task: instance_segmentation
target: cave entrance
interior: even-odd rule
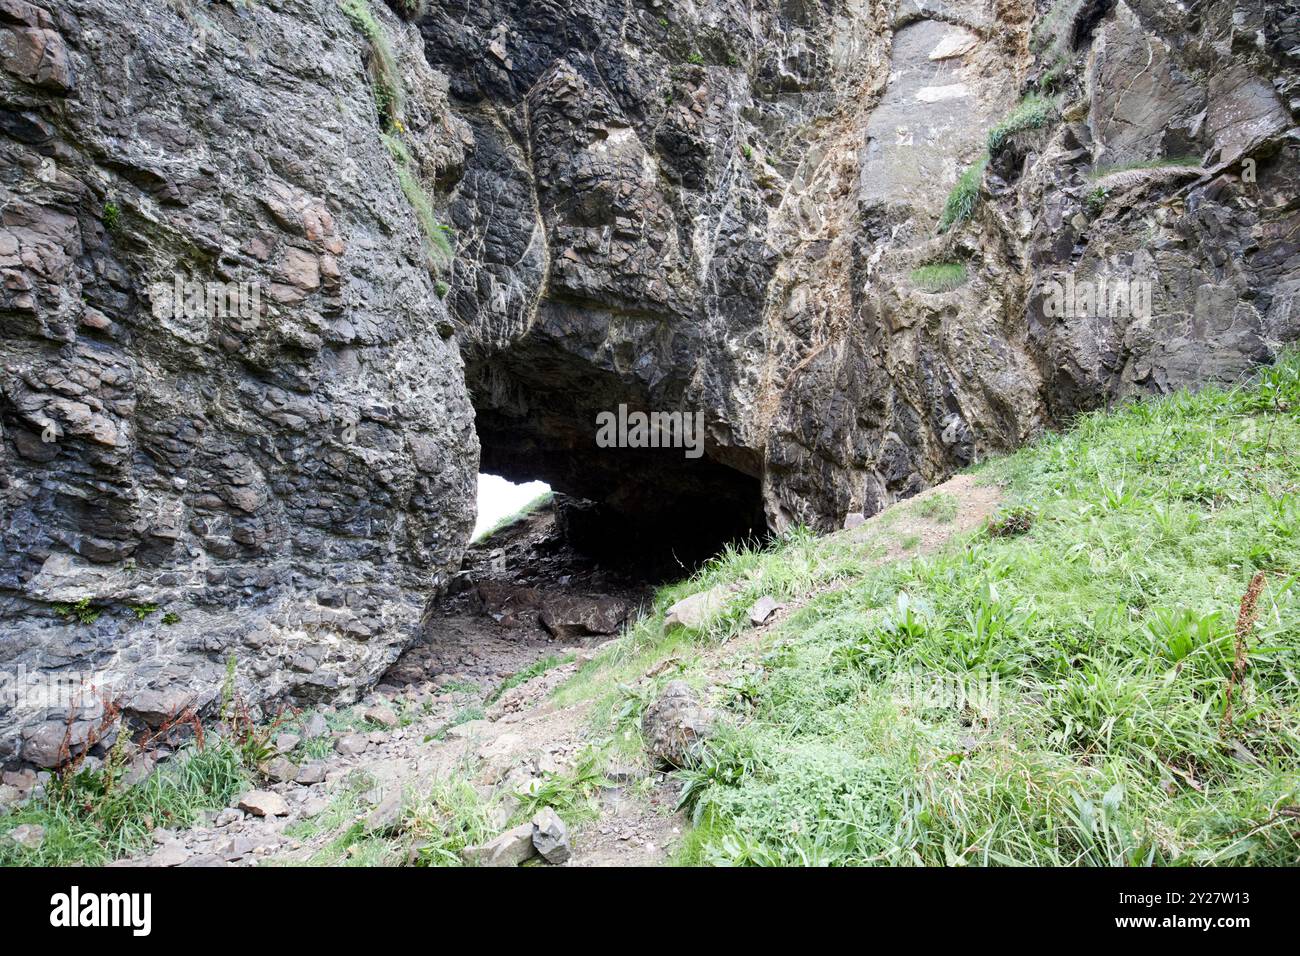
[[[541,481],[515,483],[498,475],[479,473],[477,484],[477,515],[471,541],[478,542],[490,537],[493,532],[510,523],[518,517],[544,506],[554,496],[550,486]]]
[[[702,440],[698,451],[677,447],[601,447],[596,439],[598,408],[579,415],[556,415],[553,408],[529,418],[503,415],[499,409],[478,409],[477,420],[481,449],[481,472],[495,479],[480,478],[490,490],[498,478],[508,486],[552,490],[550,505],[557,535],[572,549],[596,561],[654,583],[683,578],[730,543],[762,541],[767,536],[759,478],[721,463],[707,453],[708,442]]]
[[[726,444],[725,435],[711,434],[701,414],[685,448],[669,442],[650,447],[635,441],[633,411],[688,412],[691,405],[680,395],[639,391],[634,382],[572,359],[556,349],[526,351],[519,345],[510,359],[466,361],[481,450],[476,534],[446,592],[427,610],[423,641],[403,654],[384,679],[397,686],[435,682],[442,686],[506,687],[513,675],[556,665],[571,648],[597,645],[623,632],[649,604],[657,585],[684,578],[730,543],[762,541],[767,535],[758,456]],[[598,434],[598,416],[621,415],[614,442]]]
[[[706,411],[719,403],[699,400],[696,377],[659,376],[652,361],[606,361],[587,353],[581,343],[541,322],[505,349],[474,348],[466,351],[466,374],[481,451],[480,471],[485,492],[538,482],[554,492],[550,505],[555,531],[566,547],[606,567],[653,584],[682,579],[729,544],[767,539],[760,452],[738,446],[729,430]],[[553,317],[569,314],[556,305]]]

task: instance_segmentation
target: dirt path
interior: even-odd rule
[[[264,789],[284,799],[286,815],[261,817],[232,808],[183,833],[158,832],[155,852],[123,865],[286,865],[346,861],[347,853],[330,854],[341,835],[359,823],[363,826],[450,776],[470,780],[482,795],[515,791],[572,768],[591,741],[592,706],[586,702],[561,707],[552,694],[610,638],[591,635],[566,643],[537,624],[538,608],[514,592],[575,581],[571,565],[546,580],[532,564],[532,582],[510,577],[509,562],[536,559],[548,531],[540,521],[476,556],[498,570],[482,578],[511,585],[479,596],[467,588],[431,621],[431,641],[409,653],[359,708],[323,711],[313,720],[301,719],[289,755],[309,782],[267,782]],[[572,829],[573,866],[655,865],[665,862],[689,825],[673,808],[677,793],[671,779],[638,766],[612,767],[597,795],[598,817]],[[960,475],[837,535],[871,553],[877,563],[932,553],[984,523],[1001,502],[1001,490]],[[769,622],[723,645],[704,649],[699,665],[719,685],[761,650],[777,625],[817,595],[809,594],[780,608]],[[548,657],[568,660],[501,692],[502,681]],[[635,585],[624,582],[615,600],[633,601],[639,595]],[[640,679],[644,683],[672,657],[667,651]],[[595,569],[579,581],[592,594]],[[354,862],[402,862],[367,858]]]

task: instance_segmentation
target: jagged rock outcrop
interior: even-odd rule
[[[279,0],[238,5],[157,0],[0,0],[0,664],[0,760],[55,761],[76,694],[92,705],[101,693],[122,700],[128,718],[156,725],[187,705],[208,705],[220,692],[228,657],[238,658],[238,686],[253,702],[352,693],[373,681],[413,638],[426,601],[458,564],[472,524],[477,447],[460,359],[424,253],[417,223],[385,144],[366,66],[367,42],[333,0]],[[458,163],[464,142],[413,34],[385,16],[405,85],[403,139],[428,176]],[[70,730],[74,750],[92,727],[90,708]]]

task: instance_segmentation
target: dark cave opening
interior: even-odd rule
[[[596,448],[541,448],[542,442],[511,429],[484,427],[484,414],[478,414],[482,472],[498,475],[512,482],[544,481],[555,493],[553,509],[557,534],[575,551],[652,582],[683,577],[731,543],[759,541],[767,537],[759,480],[706,458],[689,461],[676,449]]]
[[[554,513],[557,532],[573,550],[651,582],[683,578],[730,543],[762,541],[768,536],[759,476],[718,461],[720,453],[701,427],[697,451],[682,447],[603,447],[598,442],[598,415],[612,415],[621,404],[627,416],[654,411],[642,395],[615,389],[608,379],[584,388],[569,380],[562,389],[542,389],[510,373],[511,388],[501,389],[502,369],[478,367],[471,388],[481,449],[480,471],[515,482],[544,481],[555,493]]]

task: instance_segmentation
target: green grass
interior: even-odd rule
[[[530,515],[548,506],[552,503],[554,496],[553,491],[546,491],[524,504],[516,511],[503,517],[479,534],[474,536],[473,543],[481,542],[486,540],[496,533],[515,524]]]
[[[372,12],[367,0],[339,0],[340,9],[354,26],[368,41],[370,52],[368,65],[371,76],[372,92],[379,117],[381,128],[386,130],[400,127],[403,110],[403,87],[400,72],[393,52],[382,26]]]
[[[579,755],[573,767],[563,772],[549,772],[543,775],[541,783],[524,797],[513,821],[517,823],[530,819],[541,808],[550,807],[568,823],[594,818],[599,813],[595,798],[599,788],[607,781],[604,772],[607,756],[603,748],[588,746]]]
[[[970,219],[973,215],[979,201],[979,191],[984,171],[988,161],[988,155],[984,154],[961,174],[946,200],[938,226],[939,232],[943,232]]]
[[[1018,132],[1045,127],[1056,112],[1057,106],[1053,100],[1037,95],[1030,95],[1023,98],[1012,111],[991,129],[987,135],[987,147],[989,155],[995,155],[1005,144],[1008,138]]]
[[[122,226],[122,215],[120,206],[116,203],[111,201],[104,204],[102,212],[102,219],[107,230],[111,233],[116,233],[120,231]]]
[[[35,866],[102,865],[150,846],[152,830],[159,827],[176,829],[190,826],[201,811],[225,808],[233,797],[249,785],[237,747],[211,738],[205,750],[190,747],[140,783],[129,787],[103,770],[85,770],[54,778],[46,789],[46,795],[0,816],[0,835],[21,824],[38,824],[45,828],[45,841],[37,850],[26,851],[0,838],[0,866],[29,865]]]
[[[414,171],[415,162],[399,133],[395,132],[381,133],[381,139],[396,165],[399,184],[416,217],[426,241],[426,251],[432,265],[436,267],[448,263],[454,255],[454,238],[452,229],[438,220],[430,196]],[[437,286],[440,299],[446,296],[447,284],[440,281]]]
[[[913,270],[909,276],[912,283],[925,292],[934,293],[949,291],[959,287],[967,281],[967,267],[962,263],[956,262],[931,263]]]
[[[960,504],[956,497],[948,493],[939,492],[930,495],[918,502],[915,506],[916,514],[942,524],[952,523],[959,513]]]
[[[476,789],[460,775],[437,783],[407,810],[403,822],[403,828],[417,866],[462,866],[460,853],[465,847],[485,842],[498,835],[500,829],[494,822],[494,804],[499,803],[500,797],[484,799]]]
[[[450,227],[439,222],[433,208],[431,199],[415,174],[408,166],[398,165],[398,178],[402,191],[416,216],[417,221],[426,240],[427,252],[434,265],[444,264],[451,259],[454,253],[453,233]]]
[[[515,673],[502,682],[485,701],[485,706],[489,706],[497,701],[507,692],[552,669],[569,663],[574,660],[574,654],[550,655]]]
[[[421,792],[407,792],[399,825],[390,833],[369,833],[364,822],[372,807],[366,796],[376,783],[365,771],[356,771],[337,788],[328,807],[314,817],[288,825],[285,834],[305,843],[317,844],[315,849],[301,862],[308,866],[343,866],[356,867],[412,864],[422,866],[462,866],[460,851],[470,845],[484,842],[499,834],[500,797],[484,798],[469,780],[472,768],[461,764],[451,776],[436,780]]]
[[[1008,501],[992,524],[936,555],[875,567],[819,594],[775,629],[744,694],[744,713],[733,715],[694,767],[679,773],[695,828],[678,851],[678,862],[715,864],[1116,865],[1293,864],[1300,856],[1300,514],[1300,359],[1292,354],[1241,389],[1205,388],[1083,417],[1069,432],[981,468],[980,479],[1004,485]],[[767,552],[728,555],[714,573],[743,583],[750,572],[842,546],[833,539],[781,543]],[[1247,640],[1248,668],[1225,724],[1238,607],[1254,574],[1263,571],[1267,580]]]

